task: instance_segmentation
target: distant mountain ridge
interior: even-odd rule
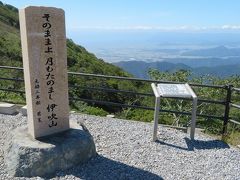
[[[217,47],[205,49],[191,50],[190,50],[186,52],[181,53],[182,56],[193,56],[210,57],[225,57],[236,56],[240,56],[240,49],[238,48],[228,48],[224,46],[217,46]]]
[[[122,68],[126,71],[130,73],[137,77],[142,78],[148,78],[148,70],[151,68],[157,69],[161,71],[166,71],[173,72],[178,70],[183,69],[191,70],[191,67],[181,63],[175,64],[167,62],[150,62],[150,63],[142,61],[121,61],[123,62],[114,63],[114,65],[116,65]]]
[[[189,70],[193,72],[193,76],[199,76],[208,74],[213,76],[222,78],[227,77],[234,75],[240,75],[240,64],[225,65],[221,65],[212,67],[205,67],[207,66],[193,68],[182,63],[178,63],[176,64],[168,62],[154,62],[134,61],[124,61],[115,63],[114,64],[122,68],[126,71],[132,74],[136,77],[141,78],[149,78],[148,73],[148,72],[150,68],[160,70],[158,71],[167,72],[174,72],[178,70]]]
[[[205,57],[197,58],[188,58],[181,57],[177,58],[166,58],[161,61],[163,61],[175,64],[182,63],[193,68],[204,67],[211,67],[222,66],[227,65],[240,64],[240,57],[231,57],[225,58],[209,57],[203,58]]]

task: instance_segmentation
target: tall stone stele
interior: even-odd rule
[[[96,155],[96,150],[93,138],[85,126],[81,123],[82,128],[73,120],[69,122],[68,82],[67,77],[66,37],[65,34],[64,11],[60,9],[49,7],[27,7],[19,11],[20,17],[21,39],[22,45],[24,72],[25,84],[27,104],[28,126],[22,126],[17,128],[10,132],[4,144],[4,157],[5,169],[10,176],[25,177],[34,177],[38,176],[45,177],[53,177],[57,171],[63,171],[85,162]]]
[[[28,130],[32,137],[36,138],[67,130],[69,129],[69,111],[68,90],[67,67],[66,40],[65,25],[64,11],[61,9],[49,7],[38,7],[30,6],[20,10],[20,23],[21,37],[23,60],[25,85],[27,105],[28,121]]]

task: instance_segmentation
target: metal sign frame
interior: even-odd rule
[[[196,121],[197,101],[197,97],[196,95],[189,85],[190,84],[161,84],[161,83],[156,86],[153,82],[151,85],[155,96],[155,105],[154,120],[153,137],[153,141],[156,141],[157,139],[157,134],[158,124],[160,105],[160,101],[161,97],[178,97],[191,98],[193,101],[192,113],[191,122],[191,127],[190,136],[191,140],[194,140],[195,131]],[[167,90],[172,87],[171,86],[175,88],[175,92],[169,91]]]

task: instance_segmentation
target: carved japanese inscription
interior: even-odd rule
[[[49,7],[37,7],[31,6],[19,10],[20,18],[20,25],[22,49],[23,59],[24,73],[28,119],[28,129],[30,134],[35,138],[44,136],[67,130],[69,127],[69,112],[68,91],[67,68],[66,45],[65,20],[64,15],[64,11],[61,9]]]

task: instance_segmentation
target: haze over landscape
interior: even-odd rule
[[[42,5],[59,7],[64,9],[66,13],[66,20],[67,36],[93,53],[99,58],[119,66],[138,77],[148,78],[147,72],[149,68],[156,68],[163,71],[174,71],[180,69],[192,70],[195,75],[209,74],[224,77],[240,74],[240,35],[239,12],[240,2],[236,0],[229,2],[222,0],[214,0],[210,2],[206,0],[194,2],[186,0],[169,2],[161,0],[148,2],[147,0],[136,1],[136,0],[130,2],[126,0],[120,2],[116,2],[105,0],[99,2],[95,0],[85,1],[77,1],[59,2],[55,0],[49,1],[24,1],[10,0],[5,3],[11,4],[19,8],[29,5]]]

